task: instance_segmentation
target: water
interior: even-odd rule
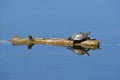
[[[92,1],[86,0],[49,0],[12,0],[2,0],[0,3],[0,40],[3,42],[0,42],[0,80],[74,80],[102,80],[120,80],[120,56],[119,52],[120,46],[120,22],[119,24],[120,18],[120,0],[90,0]],[[97,50],[93,50],[89,51],[90,56],[84,55],[77,55],[68,49],[64,47],[59,47],[47,45],[36,45],[30,50],[25,46],[12,46],[11,43],[5,41],[11,39],[12,36],[17,35],[22,37],[26,37],[30,34],[35,37],[56,38],[54,37],[61,38],[65,38],[76,32],[81,32],[79,31],[86,32],[91,31],[90,36],[102,40],[100,45],[101,49]]]

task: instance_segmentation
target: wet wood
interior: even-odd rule
[[[14,36],[14,38],[13,36],[11,40],[8,41],[12,42],[13,45],[24,45],[31,46],[37,44],[50,45],[61,46],[70,47],[75,46],[79,46],[87,48],[93,48],[99,46],[100,41],[98,40],[92,39],[83,41],[79,43],[73,44],[73,41],[71,40],[69,40],[65,38],[32,38],[32,36],[30,36],[27,38],[23,38],[18,36]]]

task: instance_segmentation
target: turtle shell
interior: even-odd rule
[[[73,34],[70,38],[71,40],[78,41],[86,39],[90,33],[91,32],[85,32],[87,33],[81,32]]]

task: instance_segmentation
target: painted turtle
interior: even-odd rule
[[[68,40],[72,40],[74,45],[74,43],[77,43],[83,41],[87,39],[91,39],[87,36],[91,33],[89,32],[85,32],[87,33],[81,32],[77,32],[79,33],[76,33],[69,37]]]

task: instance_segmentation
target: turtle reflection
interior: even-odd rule
[[[67,47],[67,49],[71,50],[73,52],[78,55],[86,55],[90,56],[89,52],[90,50],[94,50],[99,49],[99,47],[91,49],[89,48],[85,48],[78,46],[74,46],[72,47]]]

